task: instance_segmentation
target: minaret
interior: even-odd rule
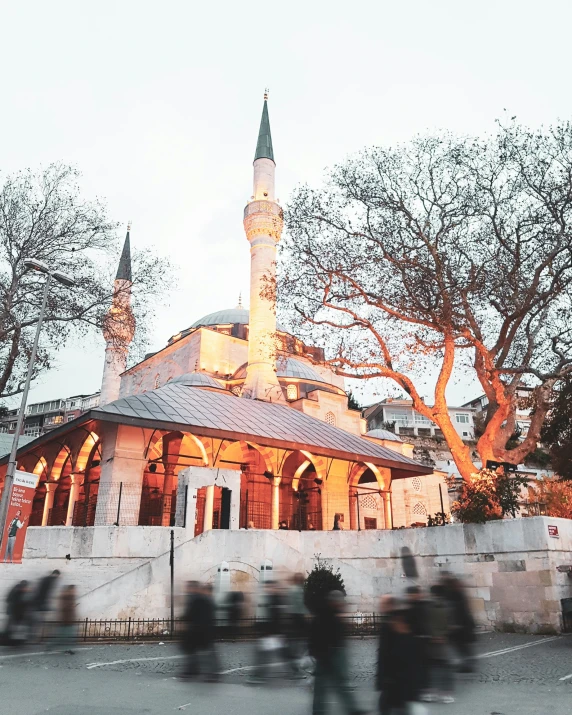
[[[247,371],[241,397],[276,402],[284,399],[276,374],[276,303],[275,299],[276,249],[283,228],[283,212],[275,197],[275,167],[267,103],[268,95],[265,91],[264,102],[254,162],[254,186],[253,197],[244,209],[244,227],[251,249],[250,308],[249,327],[249,346]]]
[[[131,293],[132,279],[130,245],[130,224],[128,224],[127,231],[114,284],[114,290],[112,303],[105,320],[103,331],[106,342],[105,359],[100,398],[100,405],[105,405],[119,398],[120,382],[120,375],[125,371],[129,346],[134,336],[135,324],[131,306]]]

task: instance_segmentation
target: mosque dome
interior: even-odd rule
[[[388,441],[401,442],[403,441],[394,433],[388,430],[382,429],[374,429],[367,432],[364,436]]]
[[[225,391],[225,388],[216,380],[207,374],[195,372],[191,372],[173,378],[167,383],[168,385],[175,384],[181,384],[187,386],[207,388],[221,390]]]
[[[196,321],[190,326],[191,328],[206,327],[216,325],[239,324],[249,324],[249,311],[246,309],[237,307],[235,308],[220,310],[206,315]]]
[[[295,358],[283,356],[279,356],[277,360],[277,376],[280,378],[294,378],[307,381],[327,383],[328,381],[309,365]],[[235,373],[232,379],[244,379],[246,376],[247,363],[244,363]]]

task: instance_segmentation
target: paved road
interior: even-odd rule
[[[216,686],[189,684],[175,679],[182,663],[177,647],[171,644],[119,645],[81,645],[74,656],[57,653],[48,654],[34,651],[26,654],[0,651],[0,712],[34,715],[47,712],[56,715],[99,715],[188,712],[197,715],[260,715],[276,712],[282,715],[310,715],[311,681],[286,682],[280,676],[280,667],[276,668],[277,679],[264,686],[249,686],[246,682],[252,660],[252,645],[243,643],[220,645],[219,653],[224,674],[222,683]],[[445,713],[469,715],[569,715],[572,711],[572,636],[548,637],[486,633],[478,636],[478,673],[464,677],[458,684],[456,704],[427,706],[431,715]],[[372,639],[356,639],[351,642],[352,676],[362,705],[376,711],[373,678],[376,642]]]

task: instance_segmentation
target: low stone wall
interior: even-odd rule
[[[274,572],[310,571],[318,556],[340,569],[354,611],[376,611],[379,596],[384,593],[401,594],[410,581],[403,575],[400,556],[401,548],[407,546],[416,557],[420,583],[429,586],[445,569],[461,576],[467,585],[476,619],[482,626],[542,634],[562,629],[561,599],[572,596],[572,580],[555,569],[559,565],[572,563],[572,520],[537,517],[472,525],[453,524],[442,527],[388,531],[291,532],[263,530],[211,531],[192,539],[186,529],[176,529],[175,573],[178,583],[188,579],[209,579],[221,587],[256,592],[263,563],[271,564]],[[168,615],[169,592],[169,530],[158,527],[97,527],[84,529],[56,527],[29,529],[24,562],[48,568],[70,554],[66,578],[83,575],[81,606],[83,617],[164,617]],[[101,563],[116,567],[114,577],[89,587],[85,577]],[[557,528],[558,537],[550,536],[549,526]],[[224,585],[221,580],[221,565],[225,568]]]

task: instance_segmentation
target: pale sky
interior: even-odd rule
[[[252,165],[265,86],[270,88],[269,108],[277,170],[277,191],[283,205],[296,184],[318,182],[324,169],[365,146],[396,144],[419,132],[440,128],[468,134],[489,133],[505,111],[534,126],[572,116],[570,41],[572,5],[568,0],[484,0],[468,3],[439,0],[411,2],[311,0],[276,3],[119,0],[92,3],[36,0],[18,3],[2,1],[2,125],[0,151],[2,173],[61,161],[79,166],[85,196],[106,198],[112,218],[125,223],[132,218],[132,246],[153,246],[179,266],[178,288],[158,310],[149,351],[163,347],[169,337],[207,313],[236,305],[239,293],[248,296],[249,250],[242,226],[242,210],[251,193]],[[61,349],[56,368],[40,380],[29,395],[32,402],[98,390],[101,378],[104,346],[102,337],[76,348]],[[456,403],[478,394],[478,389],[463,380],[450,391]]]

